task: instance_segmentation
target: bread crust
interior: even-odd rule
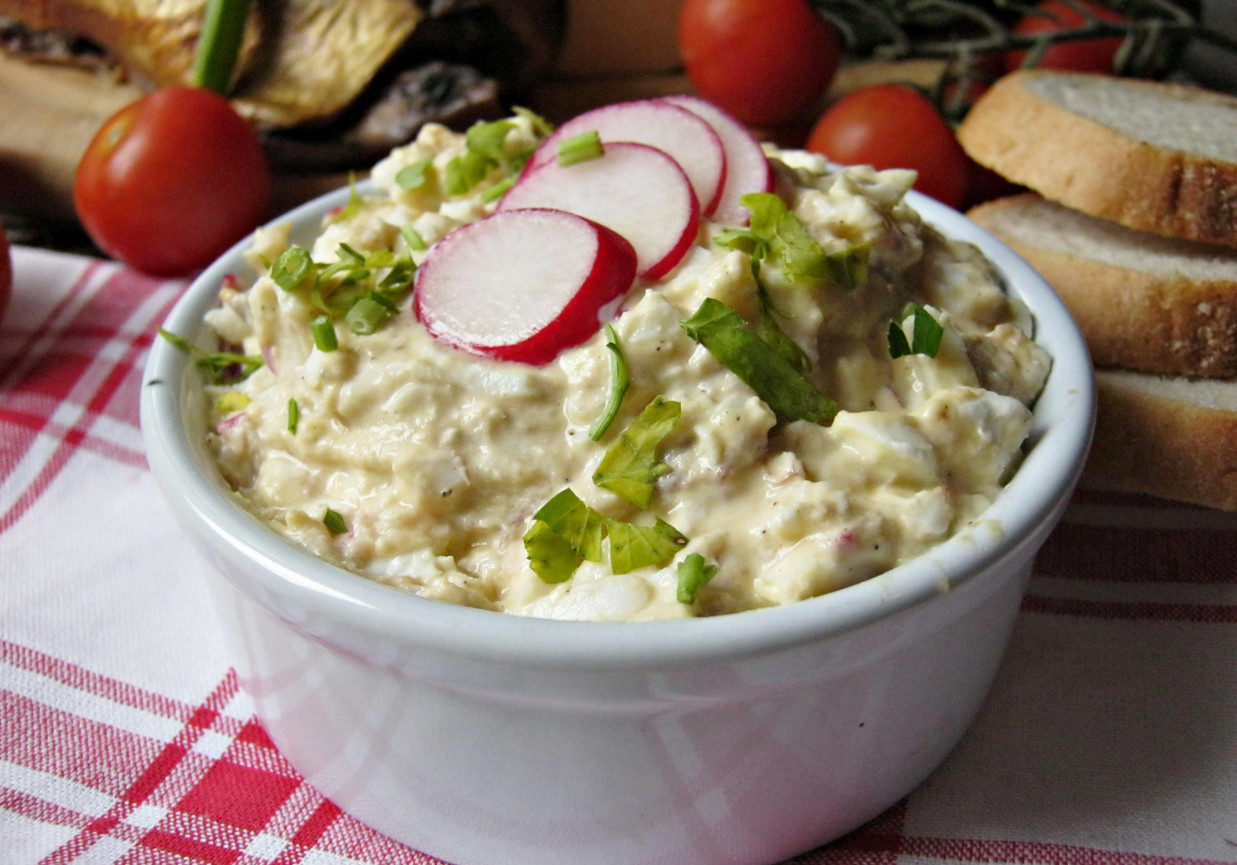
[[[1096,366],[1124,368],[1165,375],[1222,378],[1237,377],[1237,280],[1195,280],[1176,274],[1154,274],[1110,264],[1066,252],[1041,248],[1002,228],[998,218],[1002,212],[1026,206],[1033,193],[991,201],[972,209],[967,215],[1008,244],[1048,281],[1068,307],[1086,341]]]
[[[1230,511],[1237,510],[1237,414],[1144,392],[1121,383],[1119,379],[1100,370],[1097,374],[1097,416],[1093,444],[1084,472],[1085,477],[1122,489]]]
[[[1189,240],[1237,246],[1237,165],[1160,147],[1134,139],[1090,118],[1080,116],[1033,91],[1029,85],[1037,77],[1054,75],[1093,79],[1099,77],[1042,70],[1022,70],[1000,78],[972,107],[958,130],[959,141],[974,160],[1012,181],[1036,191],[1047,198],[1092,215],[1116,221],[1131,228]],[[1107,77],[1105,87],[1150,88],[1179,99],[1211,104],[1223,103],[1231,110],[1237,110],[1237,99],[1188,86]]]

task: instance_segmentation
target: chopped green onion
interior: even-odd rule
[[[482,182],[497,165],[495,161],[480,153],[470,150],[451,159],[446,166],[444,182],[446,192],[453,196],[463,195]]]
[[[610,565],[613,574],[624,574],[640,568],[651,566],[661,567],[669,563],[687,542],[687,538],[671,525],[658,518],[654,526],[648,527],[606,518],[606,529],[610,542]]]
[[[527,108],[520,106],[514,106],[512,110],[518,116],[528,119],[533,133],[539,138],[544,138],[553,133],[554,129],[553,125],[542,116]]]
[[[498,200],[503,197],[506,193],[516,182],[514,177],[509,177],[495,185],[485,192],[482,196],[482,202],[487,204]]]
[[[913,313],[912,336],[909,345],[901,324],[896,320],[890,322],[888,334],[890,356],[894,359],[912,354],[921,354],[934,358],[938,353],[944,330],[943,326],[921,305],[913,305],[903,313],[903,318]]]
[[[238,391],[228,391],[215,400],[214,408],[217,412],[224,413],[230,413],[243,410],[251,403],[250,397],[246,394]]]
[[[691,317],[681,322],[681,327],[694,340],[705,347],[718,361],[751,387],[779,418],[786,420],[806,420],[818,423],[828,423],[839,409],[835,402],[821,393],[808,379],[747,326],[743,319],[730,307],[715,298],[706,298]]]
[[[195,85],[225,96],[230,92],[232,80],[243,39],[248,16],[249,0],[206,0],[203,23],[198,42],[193,79]]]
[[[264,365],[264,358],[259,355],[246,355],[230,352],[207,352],[194,345],[183,337],[159,327],[158,334],[179,350],[193,358],[198,367],[210,373],[215,384],[233,383],[242,381]]]
[[[402,190],[410,190],[417,189],[423,186],[428,176],[428,171],[432,165],[431,160],[422,160],[406,166],[396,173],[395,182]]]
[[[335,535],[341,534],[347,532],[347,526],[341,514],[328,507],[325,512],[322,521],[328,530]]]
[[[289,291],[294,291],[300,288],[310,277],[314,276],[317,267],[310,257],[310,253],[304,248],[297,246],[291,246],[280,255],[270,270],[271,279],[282,289]]]
[[[590,130],[562,140],[558,142],[557,151],[557,160],[559,165],[565,167],[600,158],[604,155],[604,148],[598,131]]]
[[[359,210],[363,202],[356,185],[356,178],[355,173],[349,173],[349,198],[345,206],[330,215],[328,221],[334,223],[344,221],[353,217]]]
[[[314,319],[310,325],[315,347],[322,352],[330,352],[338,349],[338,340],[332,319],[327,315],[321,315]]]
[[[508,120],[495,120],[497,121],[475,123],[466,132],[466,146],[468,150],[486,157],[497,164],[504,159],[504,145],[507,135],[515,128],[515,124]]]
[[[613,326],[607,322],[604,328],[606,339],[606,347],[611,354],[611,385],[607,402],[602,414],[597,418],[589,431],[590,438],[594,441],[599,441],[616,417],[621,407],[622,401],[631,383],[626,359]]]
[[[658,396],[651,401],[606,451],[592,478],[594,483],[643,508],[650,506],[655,482],[671,469],[657,458],[657,448],[678,422],[681,414],[681,404]]]
[[[371,293],[357,300],[348,310],[345,316],[345,321],[352,332],[358,335],[369,335],[378,331],[398,310],[392,304],[377,293]]]
[[[295,435],[298,429],[300,413],[298,402],[293,398],[289,398],[287,405],[287,428],[290,433]]]
[[[403,238],[408,249],[412,251],[423,251],[427,249],[427,245],[419,233],[410,225],[406,224],[400,227],[400,231]]]
[[[679,565],[677,571],[678,580],[677,589],[677,599],[680,604],[693,604],[699,591],[716,573],[719,568],[714,564],[706,563],[704,557],[697,553],[691,553]]]

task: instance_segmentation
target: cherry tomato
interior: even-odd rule
[[[130,266],[155,275],[184,275],[201,268],[258,225],[265,214],[272,179],[260,142],[251,126],[235,112],[227,100],[208,90],[187,87],[170,87],[154,91],[119,111],[103,125],[84,153],[77,170],[74,193],[78,217],[96,245]]]
[[[688,75],[699,94],[745,123],[754,126],[776,126],[799,118],[828,89],[843,54],[835,28],[812,9],[807,0],[684,0],[679,19],[678,44]]]
[[[1048,46],[1037,66],[1041,68],[1100,73],[1113,73],[1114,58],[1123,41],[1123,37],[1101,37],[1093,39],[1065,41]],[[1078,28],[1086,24],[1088,19],[1068,3],[1058,0],[1047,0],[1036,5],[1036,14],[1028,14],[1022,17],[1012,30],[1016,35],[1028,36]],[[1074,0],[1077,5],[1101,21],[1112,23],[1126,23],[1128,18],[1093,0]],[[1020,68],[1027,52],[1010,52],[1006,58],[1006,68],[1010,71]]]
[[[2,223],[0,223],[0,322],[2,322],[6,313],[12,289],[12,267],[9,242]]]
[[[805,149],[823,154],[833,161],[843,164],[869,164],[879,169],[906,168],[918,171],[915,189],[955,208],[964,205],[969,175],[969,161],[951,128],[928,98],[912,88],[896,84],[880,84],[857,89],[839,99],[820,117],[809,134]]]

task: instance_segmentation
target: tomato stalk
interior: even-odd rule
[[[194,84],[225,97],[231,88],[233,74],[243,40],[250,0],[207,0],[204,15],[203,27],[199,40],[194,73]]]

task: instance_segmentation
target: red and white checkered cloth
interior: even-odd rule
[[[437,862],[367,829],[309,787],[269,742],[239,687],[206,599],[194,553],[176,530],[145,467],[137,410],[141,368],[152,334],[185,284],[151,279],[98,260],[17,248],[14,302],[0,330],[0,863],[209,863],[213,865],[399,863]],[[794,860],[796,865],[1008,862],[1137,865],[1237,862],[1237,516],[1131,497],[1082,491],[1043,552],[997,684],[975,727],[927,783],[879,819],[843,840]]]

